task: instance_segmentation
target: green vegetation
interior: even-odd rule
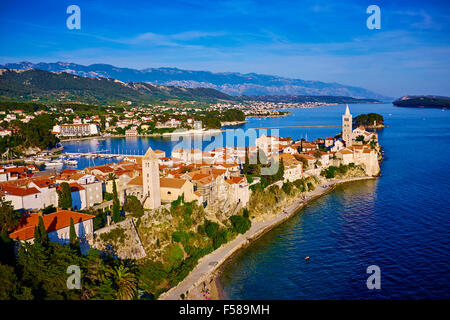
[[[41,114],[32,119],[28,123],[24,123],[18,120],[12,121],[9,125],[5,122],[1,124],[4,127],[8,127],[13,131],[13,135],[0,138],[0,153],[6,152],[7,150],[14,155],[22,155],[25,149],[31,147],[36,147],[42,149],[50,149],[55,147],[59,140],[56,136],[51,133],[54,123],[54,116],[47,114]]]
[[[436,108],[450,108],[450,98],[441,96],[405,96],[393,101],[393,105],[400,107],[415,107]]]
[[[119,244],[124,244],[126,239],[127,239],[127,236],[124,229],[119,226],[117,227],[112,229],[111,231],[102,233],[98,236],[103,242],[108,243],[112,243],[116,245]]]
[[[101,105],[108,105],[125,101],[131,101],[135,103],[153,103],[170,99],[175,99],[209,101],[217,101],[218,99],[231,100],[235,99],[215,89],[207,88],[182,88],[167,86],[163,87],[144,83],[133,83],[125,84],[114,79],[100,78],[87,78],[65,73],[54,73],[37,69],[22,71],[24,72],[4,71],[0,77],[0,99],[6,101],[30,101],[37,98],[42,103],[80,102],[88,104]]]
[[[19,225],[19,221],[21,217],[21,215],[19,212],[15,211],[13,206],[11,205],[11,201],[0,201],[0,234],[5,234],[9,231],[14,229]]]
[[[127,196],[127,200],[123,207],[123,210],[132,214],[133,217],[137,218],[141,217],[144,213],[144,211],[143,207],[141,203],[137,198],[136,196]]]
[[[42,211],[42,212],[44,215],[56,212],[58,210],[52,205],[45,207]]]
[[[195,120],[202,121],[203,126],[208,129],[217,129],[221,128],[221,122],[241,121],[245,120],[245,115],[241,110],[235,109],[229,109],[224,112],[214,111],[209,111],[201,112],[195,115],[194,116]]]
[[[62,184],[61,182],[60,188],[61,189],[57,190],[58,196],[58,206],[63,209],[71,209],[72,207],[72,201],[71,190],[70,186],[67,182],[63,182]]]
[[[76,250],[77,252],[81,252],[80,249],[80,241],[76,233],[76,232],[73,219],[71,216],[70,220],[70,224],[69,231],[70,229],[69,238],[69,244],[70,248]]]
[[[342,164],[341,163],[339,167],[334,166],[330,166],[327,168],[321,171],[321,176],[322,176],[328,179],[332,179],[338,177],[345,177],[349,170],[355,170],[355,169],[360,171],[360,173],[364,173],[364,169],[362,167],[358,166],[357,166],[353,163],[349,163],[348,165],[344,165]]]
[[[113,181],[113,201],[112,216],[112,220],[117,223],[118,222],[124,219],[123,218],[121,215],[120,208],[120,202],[118,196],[116,183],[117,182]]]
[[[374,113],[371,113],[367,114],[363,114],[356,116],[358,117],[353,118],[353,125],[357,127],[360,126],[368,127],[369,128],[373,126],[376,121],[376,126],[380,125],[384,125],[384,119],[382,115]]]
[[[248,230],[250,229],[251,225],[251,221],[247,218],[242,216],[236,215],[230,217],[230,221],[231,221],[233,228],[235,232],[243,234]]]

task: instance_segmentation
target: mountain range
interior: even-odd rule
[[[366,98],[382,100],[392,100],[390,98],[363,88],[344,85],[337,83],[328,83],[317,81],[311,81],[251,73],[245,74],[233,72],[217,73],[206,71],[193,71],[174,68],[148,68],[140,70],[128,68],[121,68],[106,64],[94,64],[87,66],[65,62],[43,63],[19,62],[0,65],[1,68],[25,70],[30,69],[38,69],[53,72],[65,72],[84,77],[97,78],[101,77],[117,79],[123,82],[142,82],[159,85],[193,88],[201,87],[215,89],[232,96],[242,95],[251,96],[283,95],[287,96],[300,95],[345,96],[357,98]]]

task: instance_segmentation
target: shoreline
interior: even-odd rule
[[[310,202],[334,190],[337,185],[355,181],[374,179],[378,177],[367,176],[362,177],[349,178],[332,181],[332,179],[325,184],[320,184],[313,191],[306,193],[307,200],[297,199],[274,217],[261,221],[252,222],[252,226],[245,234],[241,234],[231,241],[223,245],[211,253],[201,258],[195,268],[189,273],[187,277],[176,286],[161,295],[157,300],[179,300],[183,293],[189,300],[201,300],[206,298],[200,291],[205,284],[210,293],[207,297],[212,300],[226,300],[227,298],[220,282],[220,274],[222,269],[235,253],[247,247],[254,241],[267,232],[289,219],[296,214]]]

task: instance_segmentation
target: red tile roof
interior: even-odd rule
[[[70,218],[72,218],[75,224],[88,220],[92,219],[96,216],[87,214],[66,210],[59,210],[59,211],[49,214],[43,216],[44,225],[47,231],[50,232],[64,228],[70,226]],[[34,229],[38,224],[39,218],[39,214],[34,213],[22,218],[18,227],[12,232],[9,235],[10,238],[16,240],[28,240],[34,238]]]
[[[41,192],[37,189],[33,187],[34,188],[21,188],[9,186],[3,186],[2,189],[5,193],[6,194],[17,196],[21,196],[21,197],[38,193],[40,193]]]

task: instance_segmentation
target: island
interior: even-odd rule
[[[450,97],[442,96],[424,95],[420,95],[410,96],[406,95],[394,101],[393,104],[398,107],[402,107],[425,108],[450,108]]]

